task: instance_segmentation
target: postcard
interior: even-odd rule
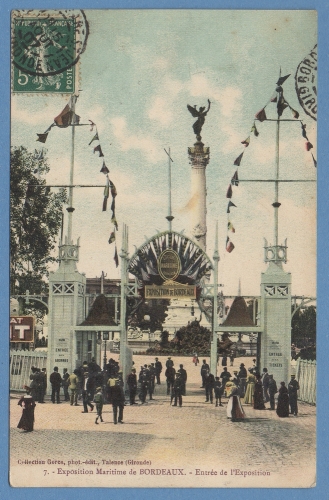
[[[191,10],[35,9],[11,11],[10,265],[10,483],[11,487],[197,488],[312,488],[316,486],[316,332],[317,27],[316,10]]]

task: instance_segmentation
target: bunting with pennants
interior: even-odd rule
[[[118,224],[116,219],[115,206],[115,199],[117,195],[117,191],[115,185],[111,180],[109,176],[110,171],[107,166],[105,162],[104,154],[102,150],[99,133],[97,127],[96,123],[89,119],[90,127],[90,131],[93,135],[88,145],[93,148],[93,154],[97,154],[98,158],[102,158],[102,165],[100,171],[102,173],[106,176],[106,180],[104,190],[103,198],[102,211],[107,211],[108,203],[109,196],[111,195],[112,200],[110,208],[111,212],[111,224],[113,224],[113,229],[110,234],[108,242],[110,244],[114,243],[115,245],[114,259],[116,267],[118,267],[119,263],[117,248],[116,243],[116,233],[118,230]]]
[[[49,133],[53,127],[66,128],[70,126],[81,125],[90,125],[90,130],[93,134],[88,146],[91,146],[93,150],[93,154],[102,159],[102,165],[99,171],[106,176],[106,180],[103,197],[102,211],[107,211],[108,199],[111,193],[112,200],[110,209],[111,211],[111,224],[113,225],[113,229],[108,240],[109,244],[115,243],[114,261],[117,268],[119,264],[116,242],[116,233],[118,230],[118,225],[115,210],[115,199],[117,195],[117,191],[115,186],[109,177],[110,171],[106,165],[103,151],[101,146],[99,134],[96,123],[89,119],[89,123],[80,123],[80,117],[75,112],[75,106],[78,96],[76,95],[72,95],[62,111],[54,118],[54,122],[42,133],[37,133],[37,141],[45,144],[48,138]],[[38,159],[42,159],[45,151],[43,147],[39,153],[36,149],[34,154],[38,155]]]
[[[243,151],[236,157],[233,163],[235,170],[232,176],[226,192],[226,198],[228,199],[227,214],[227,228],[226,251],[231,253],[235,247],[230,238],[232,233],[236,232],[231,220],[231,208],[236,206],[232,200],[234,193],[234,188],[239,187],[239,175],[238,171],[243,159],[246,150],[249,146],[253,137],[257,137],[260,135],[255,122],[263,122],[267,120],[266,108],[271,103],[275,103],[278,119],[280,118],[285,110],[289,109],[294,119],[299,121],[301,125],[301,130],[302,136],[305,140],[305,149],[311,153],[313,163],[315,168],[317,167],[317,162],[311,150],[313,149],[313,145],[309,140],[306,130],[306,125],[299,117],[299,112],[293,109],[284,97],[282,85],[290,75],[290,74],[284,76],[280,76],[276,84],[277,85],[275,91],[263,108],[256,113],[248,136],[241,143],[244,147]]]

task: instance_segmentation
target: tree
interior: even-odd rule
[[[314,344],[316,340],[316,310],[315,306],[310,306],[303,309],[299,309],[294,315],[292,319],[292,341],[295,345],[304,347],[308,344]]]
[[[47,281],[49,264],[55,262],[54,252],[56,245],[56,240],[62,221],[62,208],[67,199],[66,191],[62,189],[57,193],[52,192],[50,188],[46,186],[46,181],[41,176],[49,171],[49,166],[42,153],[31,153],[24,147],[11,147],[10,203],[10,263],[11,267],[10,284],[12,294],[25,294],[26,290],[36,294],[46,294],[48,290],[48,285]]]

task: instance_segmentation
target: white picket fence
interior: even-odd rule
[[[33,366],[37,367],[41,369],[46,368],[47,356],[47,352],[40,351],[12,350],[10,352],[10,390],[17,391],[24,391],[24,385],[29,385],[30,383],[31,367]]]
[[[315,405],[316,403],[316,361],[301,360],[298,357],[296,365],[296,378],[299,382],[300,388],[298,395],[298,399],[305,402]]]

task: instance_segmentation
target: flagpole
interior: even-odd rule
[[[217,375],[217,342],[218,320],[218,315],[217,311],[218,305],[218,264],[219,260],[218,245],[218,221],[216,221],[215,242],[215,246],[213,258],[214,265],[213,276],[213,306],[212,329],[212,339],[210,347],[210,369],[215,378]]]
[[[168,153],[165,148],[164,150],[168,156],[168,216],[165,218],[168,220],[169,226],[169,232],[173,231],[172,230],[172,221],[174,218],[172,215],[171,195],[171,162],[173,162],[173,161],[170,155],[170,148],[168,148]]]
[[[76,127],[72,126],[71,147],[71,159],[70,172],[69,195],[69,205],[67,209],[68,213],[68,234],[67,232],[68,244],[70,245],[72,241],[72,228],[73,210],[74,212],[73,203],[73,189],[74,167],[74,158],[75,132],[75,128]],[[75,116],[75,106],[76,96],[73,94],[71,98],[72,102],[71,108],[73,121]]]
[[[275,200],[273,205],[274,207],[274,234],[275,246],[278,246],[278,210],[280,206],[279,200],[279,150],[280,128],[280,120],[278,115],[278,118],[276,128],[276,155],[275,178]]]

